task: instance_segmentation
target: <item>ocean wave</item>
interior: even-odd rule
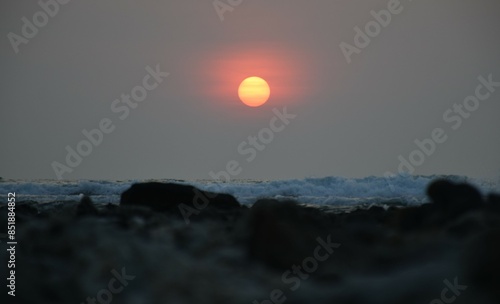
[[[499,190],[499,183],[460,176],[441,175],[423,176],[400,175],[388,178],[371,176],[363,178],[346,178],[333,176],[320,178],[311,178],[288,180],[264,181],[235,181],[231,182],[199,181],[158,180],[165,182],[179,182],[193,185],[205,190],[232,194],[244,204],[250,204],[259,198],[270,197],[281,199],[294,199],[304,203],[320,205],[346,205],[365,204],[376,201],[384,201],[395,200],[408,204],[419,204],[425,201],[425,189],[430,182],[438,178],[445,178],[458,182],[467,182],[476,186],[485,193]],[[44,180],[39,181],[4,180],[0,181],[0,195],[6,197],[7,192],[15,192],[20,199],[41,201],[62,200],[76,200],[83,195],[88,195],[102,202],[118,202],[120,194],[138,180],[122,181],[96,180],[66,181]]]

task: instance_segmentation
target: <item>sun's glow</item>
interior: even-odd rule
[[[263,78],[252,76],[254,77],[249,77],[242,81],[239,87],[238,92],[239,97],[242,102],[246,105],[252,107],[257,107],[262,105],[267,102],[270,96],[270,88],[267,82]]]

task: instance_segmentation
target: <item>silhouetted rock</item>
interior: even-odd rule
[[[484,231],[487,227],[488,222],[484,213],[478,212],[470,212],[461,217],[457,218],[456,220],[451,222],[447,230],[448,233],[456,237],[461,238],[467,238],[478,234]]]
[[[485,203],[478,191],[469,185],[439,180],[428,187],[431,203],[409,206],[405,204],[350,208],[305,207],[298,202],[261,199],[250,208],[241,207],[232,196],[201,191],[191,186],[155,183],[136,184],[122,194],[121,205],[92,202],[88,196],[79,201],[36,203],[19,202],[19,214],[27,219],[16,224],[16,238],[22,240],[15,253],[20,266],[16,270],[19,303],[78,303],[95,301],[95,297],[107,299],[108,288],[120,289],[120,279],[112,275],[115,271],[137,277],[120,292],[111,294],[115,303],[264,303],[279,302],[286,297],[286,303],[339,303],[362,304],[439,303],[454,299],[454,304],[500,304],[500,213],[495,212],[500,204],[500,196],[491,194]],[[5,243],[8,211],[5,204],[0,206],[0,236]],[[181,203],[200,212],[192,213],[192,225],[187,225],[178,207]],[[2,250],[0,260],[7,260],[8,251]],[[458,284],[468,289],[452,290]],[[276,296],[282,290],[283,297]]]
[[[406,231],[410,231],[418,229],[432,229],[441,223],[440,216],[439,208],[434,204],[428,203],[419,206],[415,206],[398,209],[392,211],[392,216],[389,221],[401,230]]]
[[[18,201],[15,206],[15,214],[17,223],[22,223],[31,220],[39,215],[39,211],[36,206],[38,202],[32,201]],[[9,212],[7,203],[4,205],[0,206],[0,232],[6,231],[7,225],[8,212]]]
[[[99,214],[97,213],[99,213],[97,209],[94,205],[92,201],[89,196],[84,196],[81,200],[76,209],[76,215],[79,216],[94,216]]]
[[[440,206],[445,207],[450,204],[450,194],[453,192],[455,184],[447,180],[436,180],[429,185],[427,189],[427,195],[431,200],[434,203]]]
[[[465,274],[467,279],[473,287],[478,289],[483,293],[487,293],[495,303],[499,303],[500,299],[500,275],[499,277],[500,269],[500,229],[493,229],[479,235],[468,243],[468,245],[463,255],[463,259],[462,263],[465,267]]]
[[[349,213],[344,214],[342,218],[349,222],[355,223],[359,222],[364,223],[370,223],[374,224],[379,222],[383,222],[385,219],[387,214],[384,208],[379,206],[371,206],[370,208],[366,209],[363,208],[357,209]]]
[[[394,217],[390,220],[402,230],[407,231],[418,229],[435,230],[440,229],[445,225],[463,215],[485,206],[483,199],[479,191],[471,185],[464,183],[457,184],[448,180],[441,179],[433,182],[427,187],[427,194],[431,201],[431,203],[424,204],[419,206],[409,207],[394,211]],[[454,225],[449,231],[457,235],[466,231],[471,232],[478,227],[473,221],[463,222]]]
[[[500,213],[500,195],[498,194],[490,193],[487,198],[487,207],[488,211],[498,213]]]
[[[491,194],[488,194],[487,202],[490,204],[496,204],[500,205],[500,194],[493,193],[489,193]]]
[[[139,183],[133,185],[121,195],[120,205],[135,205],[146,206],[156,211],[167,211],[172,212],[179,211],[179,207],[182,203],[184,207],[191,208],[195,210],[202,210],[206,208],[229,209],[239,208],[241,206],[234,197],[228,194],[216,193],[201,190],[193,186],[170,183],[149,182],[147,183]]]
[[[252,206],[248,215],[249,249],[249,255],[253,258],[257,259],[272,267],[283,269],[289,268],[295,264],[301,264],[305,257],[311,256],[315,248],[318,244],[317,237],[326,237],[327,232],[322,224],[322,220],[321,213],[316,210],[300,206],[291,201],[281,201],[270,199],[261,199]]]
[[[474,187],[465,183],[456,184],[446,180],[438,180],[428,185],[427,194],[432,201],[439,209],[444,219],[453,219],[465,213],[478,208],[484,207],[484,202],[481,193]]]

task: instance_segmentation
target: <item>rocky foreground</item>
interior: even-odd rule
[[[54,204],[43,207],[35,202],[19,202],[16,207],[16,234],[18,242],[16,257],[16,298],[8,297],[6,288],[0,297],[3,303],[197,303],[347,303],[351,304],[450,303],[473,303],[500,304],[500,196],[494,194],[484,197],[472,186],[440,180],[430,185],[427,191],[431,203],[415,207],[384,207],[379,206],[342,213],[328,212],[289,201],[259,200],[250,208],[241,205],[230,195],[205,192],[189,186],[152,183],[135,185],[123,193],[120,205],[110,204],[96,207],[87,196],[77,203]],[[0,213],[2,234],[6,233],[7,206],[1,206]],[[6,244],[2,242],[1,258],[6,261]]]

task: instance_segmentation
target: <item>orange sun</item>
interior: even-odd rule
[[[262,105],[268,101],[270,94],[270,88],[267,82],[263,79],[259,77],[249,77],[242,81],[239,87],[238,92],[239,97],[242,102],[246,105],[252,107],[257,107]]]

